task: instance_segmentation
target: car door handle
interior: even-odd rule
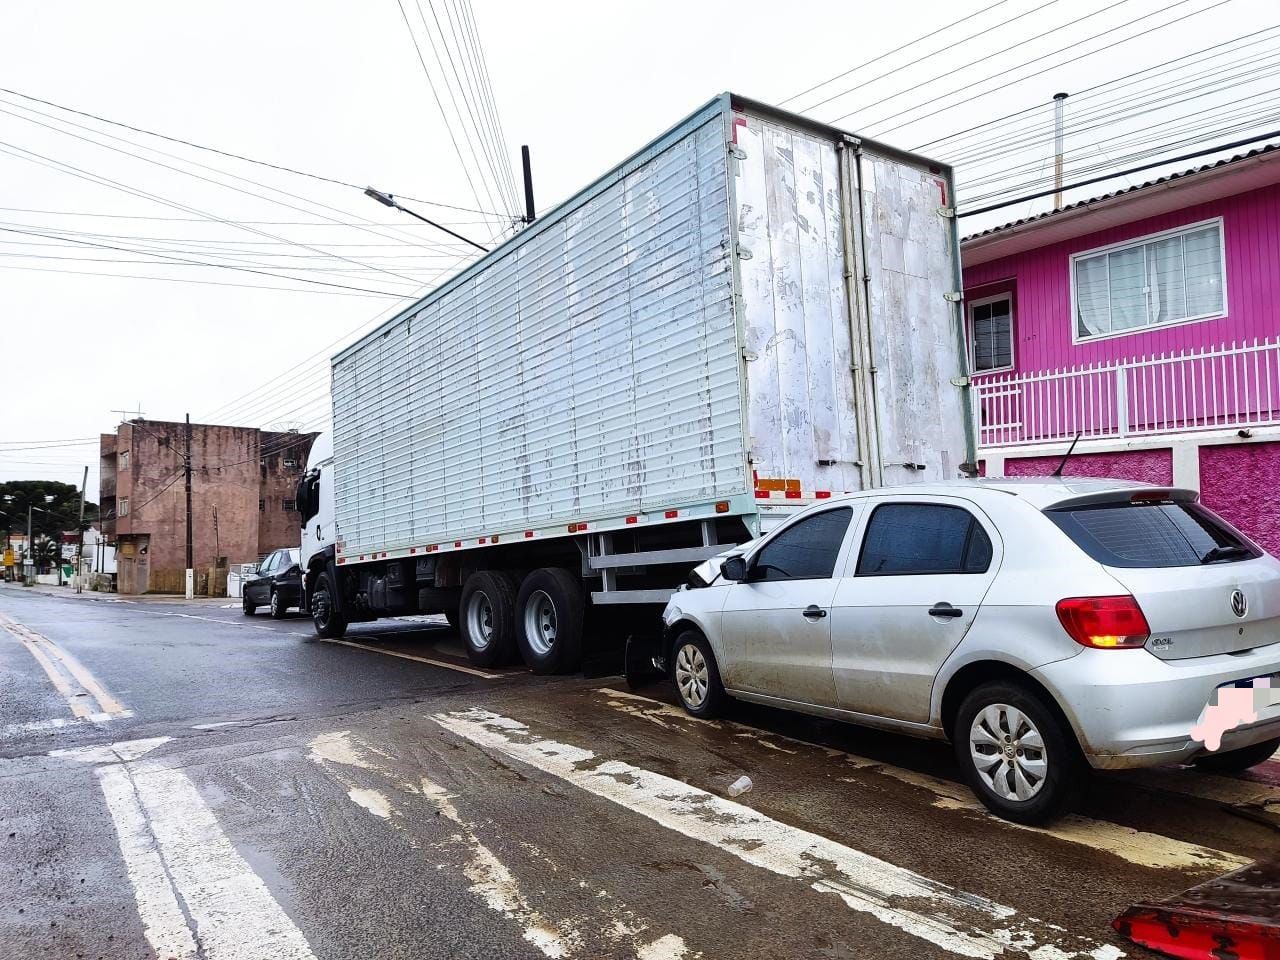
[[[946,602],[939,602],[929,609],[928,613],[931,617],[952,618],[957,618],[963,616],[963,610],[955,607]]]
[[[807,619],[812,620],[818,620],[827,617],[827,611],[815,605],[810,605],[802,611],[802,615]]]

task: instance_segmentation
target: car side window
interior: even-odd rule
[[[991,540],[977,519],[966,509],[950,505],[918,503],[894,503],[877,506],[869,519],[856,571],[857,576],[984,573],[989,569],[993,552]]]
[[[268,574],[273,572],[277,557],[277,553],[273,552],[272,554],[268,555],[259,569],[259,574]]]
[[[852,509],[844,507],[821,512],[806,518],[786,528],[764,546],[752,561],[753,580],[769,580],[825,579],[833,576],[836,561],[852,517]]]

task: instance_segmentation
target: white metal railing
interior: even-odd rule
[[[1280,423],[1280,339],[1182,352],[1175,355],[1111,362],[1023,375],[998,375],[974,379],[972,394],[979,447],[997,447],[1069,440],[1080,434],[1082,438],[1113,438]]]

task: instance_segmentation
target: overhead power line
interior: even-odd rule
[[[844,78],[934,36],[979,16],[1010,1],[1008,0],[998,0],[996,2],[900,45],[867,61],[862,62],[851,68],[817,83],[780,101],[777,106],[784,106],[813,92],[828,84]]]
[[[984,97],[1050,71],[1095,55],[1222,6],[1233,0],[1218,0],[1210,5],[1141,31],[1137,33],[1015,79],[975,95],[977,97]],[[1008,69],[997,72],[948,92],[942,99],[948,99],[993,79],[1006,75],[1012,70],[1017,70],[1110,34],[1156,15],[1178,8],[1191,0],[1177,0],[1174,3],[1094,35],[1078,43],[1071,44]],[[879,129],[876,135],[883,135],[924,120],[953,108],[954,104],[950,104],[892,126]],[[919,109],[918,105],[872,122],[873,126],[891,121]]]
[[[60,104],[9,88],[0,87],[0,92],[5,93],[114,126],[233,159],[322,182],[357,190],[364,190],[361,185],[258,159],[147,129]],[[490,216],[506,216],[493,211],[466,207],[402,195],[406,199],[418,203],[466,212],[484,214]]]
[[[958,211],[957,216],[962,217],[973,216],[1003,208],[1012,205],[1048,196],[1060,189],[1064,192],[1171,164],[1183,162],[1212,154],[1231,150],[1268,140],[1280,139],[1280,128],[1264,134],[1217,145],[1196,151],[1162,159],[1095,177],[1070,183],[1058,188],[1052,188],[971,210],[962,209]]]

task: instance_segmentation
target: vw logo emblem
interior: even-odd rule
[[[1247,615],[1248,606],[1247,599],[1241,590],[1237,589],[1232,592],[1230,603],[1233,613],[1239,618],[1243,618]]]

